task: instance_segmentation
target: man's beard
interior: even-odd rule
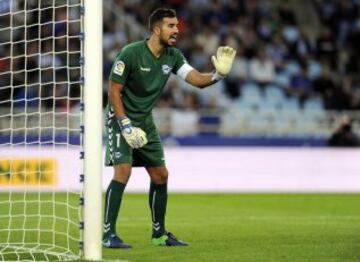
[[[165,47],[169,47],[174,45],[169,44],[169,41],[173,35],[172,35],[167,39],[163,39],[165,38],[161,36],[159,40],[160,40],[160,44],[164,46]],[[175,35],[175,40],[177,40],[177,38]],[[175,42],[176,44],[176,41]]]
[[[166,47],[169,47],[170,46],[168,42],[169,41],[164,40],[166,39],[160,38],[160,44]]]

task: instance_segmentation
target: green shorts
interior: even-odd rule
[[[145,167],[150,167],[165,166],[164,152],[162,147],[161,140],[153,120],[151,116],[144,121],[144,123],[137,126],[144,130],[147,136],[148,142],[145,146],[139,149],[134,149],[129,146],[121,134],[120,128],[115,118],[107,119],[106,122],[107,139],[105,162],[105,166],[112,166],[117,164],[128,163],[132,164],[132,166]]]

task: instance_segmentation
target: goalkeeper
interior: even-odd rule
[[[145,167],[151,179],[149,194],[149,205],[151,210],[152,226],[152,244],[156,246],[187,246],[186,242],[179,240],[165,228],[165,217],[167,202],[167,191],[168,171],[165,164],[163,148],[152,115],[152,110],[164,87],[171,73],[175,74],[190,84],[200,88],[204,88],[224,78],[230,71],[236,52],[232,47],[218,47],[216,55],[211,58],[215,69],[214,73],[201,73],[189,65],[180,51],[174,47],[177,41],[179,31],[177,27],[178,22],[175,11],[172,9],[158,8],[149,16],[149,28],[151,32],[150,38],[142,41],[135,42],[126,46],[120,51],[115,60],[109,77],[110,81],[108,90],[109,102],[107,107],[106,124],[108,136],[105,165],[114,167],[114,176],[106,192],[104,216],[104,225],[103,246],[111,248],[131,248],[116,233],[116,222],[124,190],[131,174],[132,167]]]

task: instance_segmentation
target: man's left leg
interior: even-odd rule
[[[150,176],[151,180],[149,195],[149,205],[151,210],[152,222],[152,243],[157,246],[187,246],[188,244],[183,241],[177,239],[174,235],[169,232],[166,232],[165,225],[165,219],[167,203],[167,191],[168,171],[165,166],[161,166],[157,167],[148,167],[146,168]]]

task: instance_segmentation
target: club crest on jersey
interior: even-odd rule
[[[115,158],[117,159],[121,158],[122,154],[119,152],[115,152]]]
[[[123,61],[117,61],[115,65],[113,71],[116,74],[122,76],[125,68],[125,65]]]
[[[167,75],[168,74],[169,74],[172,69],[171,67],[166,64],[161,66],[163,67],[162,68],[163,74]]]

